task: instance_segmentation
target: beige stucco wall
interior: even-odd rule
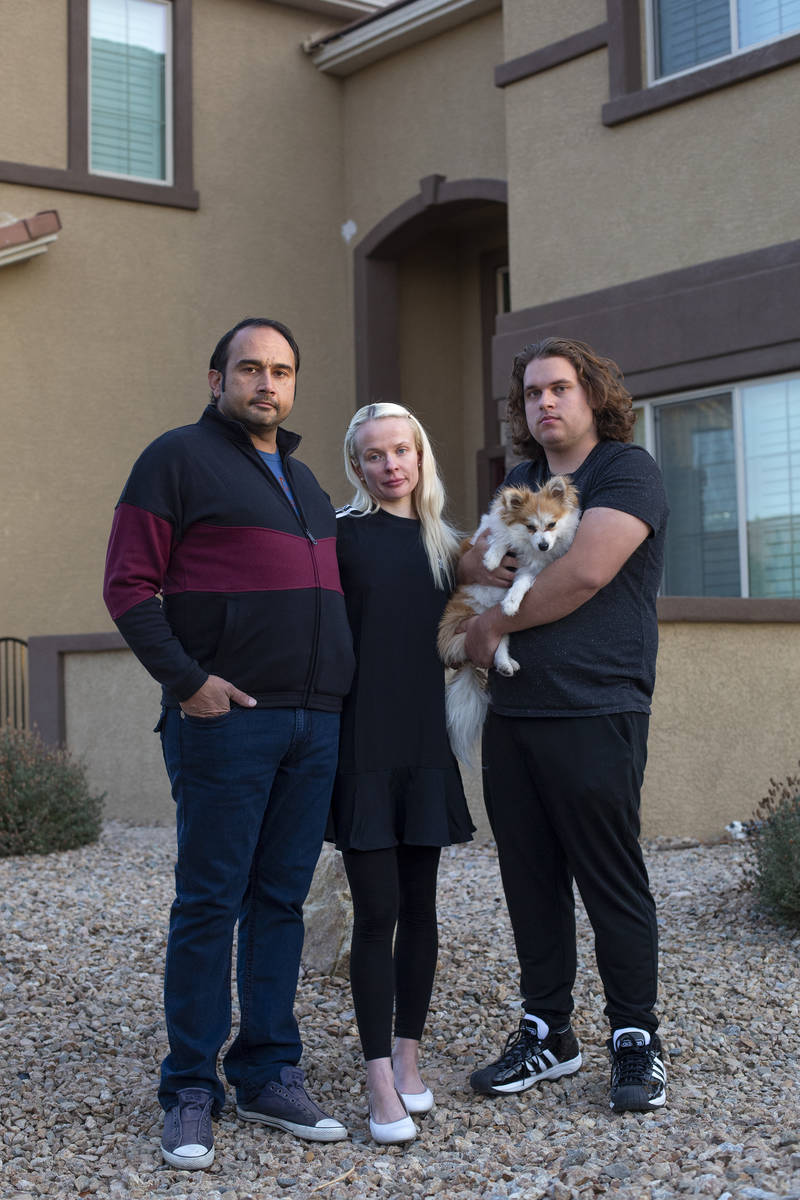
[[[606,21],[607,9],[606,0],[561,0],[557,3],[533,3],[529,0],[503,0],[504,42],[504,56],[506,60],[514,59],[569,37]]]
[[[345,80],[343,111],[345,138],[344,170],[347,217],[355,222],[358,230],[355,242],[393,210],[418,193],[420,178],[438,173],[450,180],[479,177],[506,179],[503,99],[493,82],[493,69],[502,59],[502,17],[499,10],[473,20],[361,70]]]
[[[66,743],[71,752],[85,764],[89,785],[95,793],[105,793],[104,817],[141,825],[173,823],[174,807],[160,749],[160,740],[153,730],[159,718],[161,689],[128,650],[89,653],[72,653],[63,655],[66,729]]]
[[[346,215],[357,226],[352,249],[380,221],[419,192],[419,179],[437,173],[451,181],[476,178],[505,179],[505,146],[502,96],[493,84],[494,66],[502,60],[502,13],[498,10],[373,64],[345,79],[343,106]],[[479,254],[506,241],[504,227],[488,233],[478,225],[457,235],[426,239],[401,258],[399,276],[399,333],[402,399],[419,414],[434,439],[451,501],[451,514],[460,524],[473,525],[476,511],[475,451],[483,442],[481,384]]]
[[[217,337],[245,314],[276,315],[291,324],[303,352],[296,414],[288,424],[304,435],[303,454],[329,489],[340,487],[340,442],[352,404],[352,343],[346,283],[350,253],[339,231],[343,219],[340,82],[319,74],[300,48],[300,40],[324,21],[319,15],[253,0],[195,0],[193,7],[195,183],[201,200],[197,212],[0,183],[0,209],[21,218],[44,208],[57,208],[64,229],[44,256],[0,269],[0,362],[3,372],[0,539],[0,636],[99,631],[112,628],[100,597],[103,557],[114,504],[134,458],[149,441],[167,428],[197,419],[207,400],[207,361]],[[31,137],[27,153],[17,140],[19,129],[65,127],[63,94],[56,99],[48,82],[25,93],[31,116],[20,126],[4,110],[0,130],[0,157],[45,165],[47,135]],[[30,78],[64,77],[64,35],[38,43],[26,67]],[[43,21],[39,8],[63,10],[55,5],[18,5],[17,21]]]
[[[796,166],[800,152],[800,123],[796,117],[800,67],[791,67],[610,128],[601,125],[601,107],[608,98],[608,52],[602,50],[504,88],[507,122],[512,303],[515,310],[782,242],[799,236],[800,206]]]
[[[28,0],[2,0],[2,31],[0,38],[0,159],[57,168],[66,168],[67,145],[65,116],[67,91],[67,4],[52,0],[45,3],[32,3]],[[5,208],[0,198],[0,215]]]
[[[800,628],[792,624],[716,624],[661,623],[658,665],[643,803],[643,828],[647,835],[712,837],[721,834],[728,821],[748,819],[767,792],[770,778],[782,778],[796,771],[800,750],[797,715],[797,681],[800,676]]]

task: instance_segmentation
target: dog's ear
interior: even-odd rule
[[[552,497],[567,505],[577,507],[579,502],[578,493],[571,481],[570,475],[559,475],[551,478],[545,486]]]
[[[503,505],[507,512],[514,514],[520,511],[528,501],[529,497],[529,491],[525,488],[507,488],[501,493]]]

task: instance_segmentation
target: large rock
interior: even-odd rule
[[[307,970],[320,974],[347,975],[352,924],[352,904],[341,855],[332,845],[324,843],[307,899],[304,906],[305,938],[302,961]]]

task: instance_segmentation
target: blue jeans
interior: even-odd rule
[[[159,1100],[165,1111],[176,1104],[179,1088],[203,1088],[213,1095],[217,1112],[224,1104],[224,1088],[217,1074],[217,1056],[231,1029],[231,959],[234,928],[239,921],[237,970],[240,1028],[224,1059],[225,1074],[240,1101],[249,1101],[269,1080],[278,1079],[282,1066],[298,1064],[303,1051],[293,1010],[304,933],[302,911],[321,847],[337,760],[339,714],[303,709],[234,709],[225,716],[207,719],[186,717],[177,709],[167,709],[161,724],[162,748],[177,807],[176,897],[171,910],[164,988],[165,1011],[170,1050],[162,1065]]]

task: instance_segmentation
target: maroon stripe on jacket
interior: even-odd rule
[[[164,581],[163,594],[197,591],[233,593],[238,592],[306,589],[318,586],[341,593],[335,538],[321,539],[314,547],[305,537],[257,527],[215,526],[198,523],[190,527],[184,538],[174,549]]]
[[[115,510],[107,553],[103,593],[105,602],[113,619],[117,619],[134,606],[153,597],[161,591],[172,543],[173,529],[170,522],[149,512],[126,503],[120,503]]]

